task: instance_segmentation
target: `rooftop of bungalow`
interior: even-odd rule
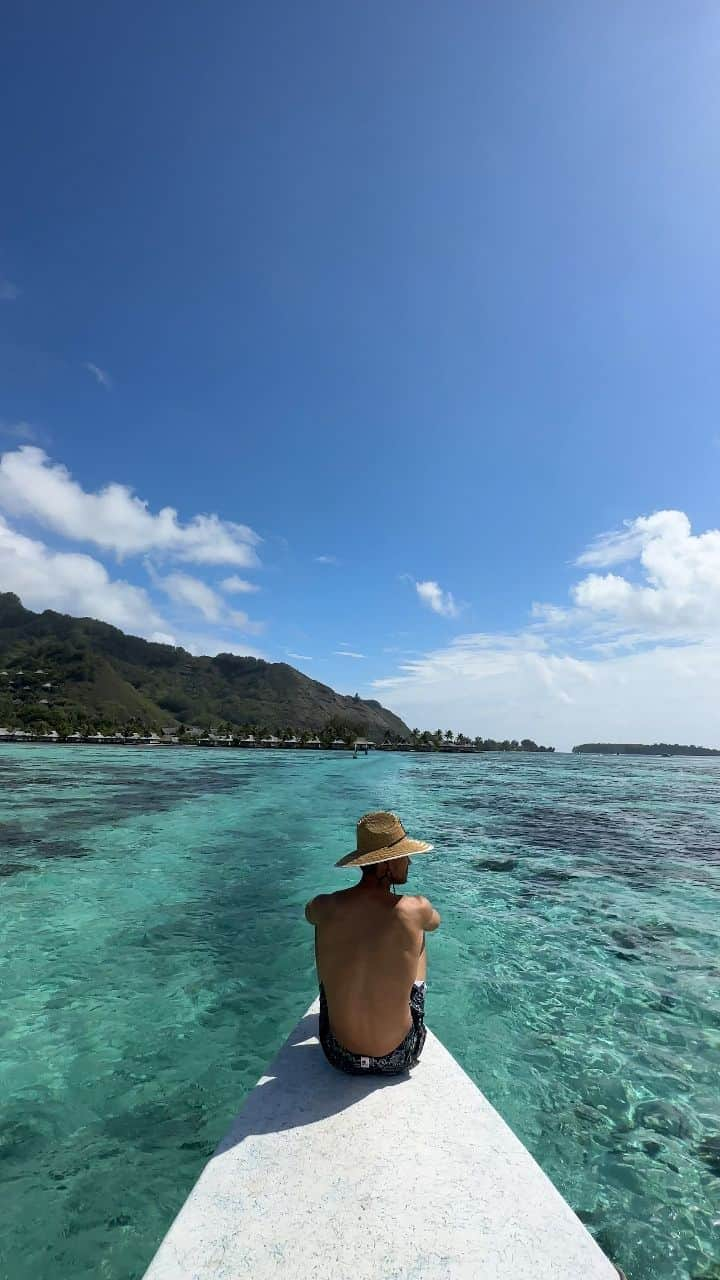
[[[0,742],[48,742],[142,745],[175,747],[190,746],[225,748],[249,747],[267,749],[323,749],[368,752],[439,752],[445,754],[484,754],[488,752],[553,752],[555,748],[540,746],[528,739],[518,740],[470,739],[462,735],[449,739],[436,734],[413,735],[411,739],[387,734],[381,742],[348,733],[330,738],[326,730],[321,738],[316,732],[310,737],[305,729],[298,737],[294,732],[283,738],[268,732],[261,737],[251,732],[242,735],[228,725],[224,731],[218,732],[192,725],[163,725],[160,733],[146,728],[132,730],[106,727],[73,729],[71,733],[56,723],[51,712],[46,719],[33,724],[0,727]]]

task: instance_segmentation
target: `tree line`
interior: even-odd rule
[[[302,744],[317,738],[323,747],[330,747],[333,742],[341,741],[348,747],[360,738],[368,738],[377,746],[392,749],[406,748],[429,751],[464,750],[518,752],[553,752],[555,748],[539,745],[530,738],[497,740],[491,737],[471,736],[450,729],[422,730],[414,727],[407,736],[386,731],[381,736],[364,726],[331,717],[321,728],[309,729],[275,721],[248,721],[238,724],[221,719],[202,726],[173,723],[173,733],[184,743],[215,737],[239,743],[252,736],[257,743],[262,739],[294,740]],[[89,715],[79,708],[16,704],[0,722],[8,729],[21,728],[38,736],[55,731],[61,739],[77,733],[83,736],[120,733],[125,737],[159,735],[170,727],[168,723],[125,714],[118,708],[115,714]]]
[[[703,756],[720,755],[720,750],[701,746],[662,743],[648,744],[618,743],[586,743],[573,746],[572,751],[576,753],[590,753],[624,755]]]

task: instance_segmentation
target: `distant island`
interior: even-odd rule
[[[620,743],[587,743],[578,745],[572,747],[573,753],[590,753],[618,755],[675,756],[720,756],[720,749],[688,745],[657,743],[650,745],[646,744]]]
[[[553,751],[528,739],[470,738],[450,730],[412,730],[398,716],[375,700],[341,694],[285,664],[222,653],[212,657],[194,656],[178,646],[149,642],[94,619],[80,619],[48,610],[38,614],[26,609],[14,593],[0,593],[0,741],[116,742],[281,747],[349,747],[360,741],[381,749],[456,752],[495,751]]]

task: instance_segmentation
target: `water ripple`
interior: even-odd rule
[[[0,748],[0,887],[3,940],[0,1082],[5,1110],[0,1142],[5,1218],[0,1271],[16,1280],[136,1280],[244,1094],[313,995],[312,937],[301,916],[305,899],[340,883],[332,862],[352,844],[354,818],[370,808],[397,807],[410,829],[431,836],[440,853],[414,863],[412,881],[441,907],[443,927],[430,941],[429,1020],[519,1135],[606,1250],[634,1280],[716,1280],[720,1273],[716,1220],[720,1219],[720,946],[716,921],[720,886],[720,770],[715,760],[499,756],[468,757],[380,756],[354,762],[347,756],[10,747]]]

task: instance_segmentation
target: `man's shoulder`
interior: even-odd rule
[[[439,916],[428,899],[421,895],[403,895],[403,912],[412,923],[425,930],[436,926],[432,923],[435,918],[439,923]]]
[[[411,914],[424,915],[431,907],[431,905],[426,897],[419,895],[403,894],[400,898],[400,902],[403,910]]]
[[[339,898],[348,891],[341,890],[330,893],[321,894],[317,895],[307,903],[305,910],[306,919],[311,923],[316,924],[322,917],[326,917],[328,913],[332,911],[337,904]]]

